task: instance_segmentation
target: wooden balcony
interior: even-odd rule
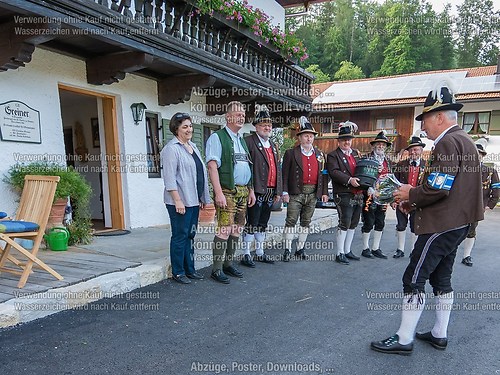
[[[117,82],[125,77],[128,72],[152,78],[158,81],[160,104],[164,105],[186,101],[193,87],[234,88],[234,99],[240,98],[287,104],[293,110],[310,110],[311,99],[309,93],[312,76],[280,53],[278,49],[260,40],[248,29],[216,13],[212,17],[195,12],[195,0],[58,0],[3,0],[0,5],[0,28],[10,34],[9,48],[0,42],[0,70],[14,69],[29,62],[34,48],[39,46],[85,59],[87,63],[87,78],[89,83],[97,85]],[[35,37],[31,34],[19,35],[19,27],[26,29],[45,29],[50,30],[45,37]],[[20,25],[18,16],[26,16],[26,20]],[[36,22],[29,22],[28,16],[36,18]]]

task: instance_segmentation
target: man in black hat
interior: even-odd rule
[[[281,198],[282,190],[282,179],[278,149],[270,138],[272,129],[272,120],[269,112],[266,106],[256,104],[255,117],[253,123],[257,132],[244,138],[252,160],[252,171],[253,185],[256,198],[256,203],[247,209],[247,219],[243,239],[243,246],[244,254],[240,264],[254,269],[255,264],[250,254],[251,246],[255,240],[256,260],[265,263],[271,264],[275,262],[268,256],[264,252],[264,245],[266,230],[270,217],[273,204]]]
[[[400,327],[394,335],[384,340],[372,342],[370,347],[378,352],[409,355],[412,351],[415,329],[425,305],[425,285],[428,279],[436,297],[436,318],[434,326],[429,332],[415,334],[417,338],[440,350],[447,348],[447,329],[450,315],[453,305],[453,290],[451,286],[451,277],[457,249],[466,236],[470,223],[483,219],[480,165],[476,148],[470,137],[457,124],[457,112],[463,105],[456,102],[449,88],[440,84],[435,90],[430,92],[424,104],[423,112],[415,118],[422,123],[422,129],[426,132],[429,139],[434,140],[434,147],[422,184],[414,187],[409,184],[402,185],[394,194],[395,199],[399,201],[403,211],[415,210],[415,232],[418,237],[410,257],[410,261],[403,275],[403,287],[404,295]]]
[[[387,259],[387,256],[380,250],[380,243],[385,223],[387,204],[377,204],[373,199],[373,195],[365,190],[362,214],[363,215],[362,238],[363,245],[362,256],[369,258],[378,257],[376,258]],[[379,163],[379,178],[391,172],[391,165],[389,160],[386,156],[385,151],[391,144],[384,131],[380,131],[370,143],[372,146],[372,151],[367,157]],[[370,233],[374,229],[372,249],[371,252],[369,246]]]
[[[412,136],[407,147],[405,149],[408,153],[408,158],[397,163],[394,169],[394,175],[402,184],[409,184],[414,187],[421,183],[425,167],[425,162],[422,158],[423,149],[425,145],[418,136]],[[409,214],[402,212],[395,202],[391,205],[396,211],[397,224],[396,227],[398,242],[397,250],[393,256],[395,258],[399,258],[404,257],[404,252],[406,236],[406,230],[409,221],[411,234],[413,239],[412,246],[416,240],[416,236],[414,233],[414,221],[415,211],[410,212]]]
[[[479,153],[479,157],[481,164],[482,187],[483,195],[483,206],[485,211],[494,209],[499,200],[500,194],[500,186],[499,177],[495,169],[484,165],[483,158],[487,153],[481,143],[475,143]],[[461,263],[472,268],[473,263],[470,255],[475,241],[478,222],[474,222],[470,227],[466,238],[464,241],[464,251]]]
[[[357,124],[347,121],[339,124],[338,147],[327,156],[327,169],[332,181],[335,198],[336,208],[338,213],[337,248],[336,262],[345,265],[350,264],[348,259],[355,260],[361,259],[351,251],[351,246],[356,228],[359,222],[363,203],[363,190],[360,189],[359,178],[354,177],[356,165],[359,160],[360,155],[359,151],[351,147],[355,131],[357,131]]]
[[[283,261],[289,261],[291,256],[291,246],[295,230],[295,226],[300,216],[300,225],[295,256],[301,259],[308,259],[304,248],[317,199],[321,199],[324,203],[328,201],[328,175],[325,168],[325,156],[323,152],[313,146],[314,139],[317,133],[304,115],[299,120],[299,130],[297,134],[299,141],[299,145],[286,151],[284,155],[282,168],[283,180],[283,202],[287,204],[287,212],[284,231],[284,248]]]

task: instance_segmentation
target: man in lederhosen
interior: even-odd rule
[[[415,232],[418,237],[410,257],[410,261],[403,275],[403,290],[404,294],[400,327],[394,335],[384,340],[372,342],[370,347],[378,352],[407,355],[412,353],[415,330],[425,304],[425,285],[428,279],[436,299],[434,327],[428,332],[416,334],[416,338],[423,341],[440,350],[446,349],[448,341],[447,336],[447,329],[454,299],[451,279],[457,248],[465,238],[471,223],[483,219],[481,176],[478,152],[470,136],[457,125],[457,111],[462,108],[462,104],[456,103],[452,91],[441,84],[429,93],[425,101],[422,114],[416,117],[416,121],[422,121],[422,129],[426,132],[429,139],[434,140],[434,146],[422,184],[415,187],[408,184],[403,185],[392,195],[399,201],[403,211],[415,210]]]
[[[288,262],[291,256],[291,246],[295,231],[295,226],[300,216],[300,225],[295,256],[300,259],[308,259],[304,248],[313,214],[315,210],[317,198],[324,202],[328,202],[328,175],[325,169],[325,156],[323,152],[313,146],[314,139],[317,133],[304,115],[299,120],[299,130],[297,134],[300,144],[293,148],[286,151],[284,156],[282,169],[283,177],[283,202],[287,204],[287,212],[284,231],[284,248],[283,261]]]
[[[242,279],[243,273],[233,265],[233,260],[245,222],[247,206],[251,207],[255,202],[255,195],[253,190],[252,179],[251,161],[247,146],[240,132],[245,122],[245,108],[243,104],[237,101],[232,101],[227,105],[226,120],[226,126],[212,134],[207,141],[206,148],[206,157],[208,173],[213,188],[214,202],[216,207],[217,225],[212,248],[213,258],[213,265],[211,278],[218,282],[225,284],[231,283],[227,275]]]
[[[380,244],[385,223],[387,204],[377,204],[373,199],[373,195],[368,191],[364,193],[364,204],[362,212],[363,221],[362,232],[362,239],[363,245],[362,256],[369,258],[378,257],[376,258],[387,259],[387,256],[380,250]],[[389,160],[386,156],[386,150],[391,144],[384,131],[380,131],[370,143],[372,146],[372,151],[367,157],[379,163],[379,178],[391,172],[391,164]],[[370,236],[372,229],[374,233],[373,238],[372,250],[370,252],[369,242]]]
[[[482,144],[476,143],[476,146],[478,150],[481,163],[482,186],[483,196],[483,204],[484,210],[491,210],[495,208],[500,196],[500,186],[499,177],[495,169],[484,165],[482,161],[484,156],[487,154]],[[464,242],[464,251],[461,263],[472,268],[473,263],[470,255],[476,238],[476,231],[478,223],[474,222],[471,226]]]
[[[408,152],[408,158],[397,163],[394,169],[394,176],[403,184],[409,184],[414,187],[421,183],[425,167],[425,162],[422,158],[423,149],[425,145],[418,136],[413,136],[409,141],[409,143],[405,150]],[[412,243],[412,247],[416,240],[416,236],[414,233],[414,222],[415,210],[407,214],[401,211],[396,203],[393,203],[392,206],[396,211],[397,224],[396,227],[398,243],[397,249],[393,257],[398,258],[404,257],[404,252],[406,236],[406,229],[409,223],[413,240]]]
[[[349,264],[348,259],[355,260],[361,259],[351,251],[351,246],[354,236],[355,230],[359,222],[363,203],[363,190],[360,189],[359,178],[354,177],[355,169],[360,156],[359,151],[351,148],[354,135],[358,128],[356,124],[348,121],[339,124],[338,144],[338,148],[328,154],[327,161],[327,169],[332,181],[338,218],[338,225],[336,241],[337,245],[337,253],[335,261],[345,265]]]
[[[265,263],[271,264],[275,262],[269,256],[264,253],[264,242],[273,204],[281,199],[282,189],[282,179],[278,149],[270,138],[272,127],[272,120],[269,111],[265,105],[260,106],[256,105],[255,117],[253,123],[257,133],[244,137],[253,163],[252,168],[253,185],[256,198],[256,203],[247,209],[247,220],[244,232],[243,241],[243,246],[244,254],[240,264],[253,268],[255,264],[250,254],[251,246],[255,240],[255,246],[256,260]]]

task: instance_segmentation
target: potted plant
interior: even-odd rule
[[[44,175],[59,176],[60,178],[55,194],[54,201],[64,203],[64,209],[66,206],[67,198],[70,197],[73,213],[73,220],[68,226],[70,233],[69,244],[87,244],[91,242],[92,238],[92,227],[90,215],[90,198],[92,189],[88,182],[72,167],[63,166],[55,163],[45,162],[44,161],[25,164],[19,163],[11,166],[4,178],[4,182],[9,184],[17,191],[21,193],[24,186],[24,177],[27,175]]]

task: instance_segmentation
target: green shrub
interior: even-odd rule
[[[3,181],[9,184],[20,194],[24,186],[24,179],[26,175],[36,175],[59,176],[60,180],[56,189],[54,200],[61,199],[66,199],[69,195],[73,211],[73,223],[69,226],[70,234],[70,244],[87,244],[91,242],[92,238],[92,234],[90,210],[90,198],[92,193],[92,189],[90,185],[81,174],[72,167],[62,166],[56,163],[42,162],[36,162],[27,164],[16,164],[10,167]]]

